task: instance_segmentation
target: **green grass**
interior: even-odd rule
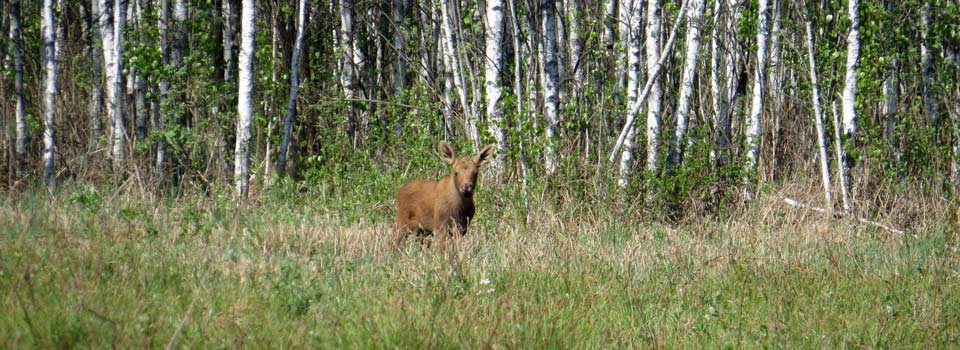
[[[480,212],[472,232],[445,252],[411,243],[398,253],[384,251],[392,213],[390,198],[352,197],[355,187],[317,188],[305,195],[268,195],[260,202],[236,208],[229,197],[188,196],[179,201],[164,201],[75,185],[53,199],[34,192],[4,198],[0,207],[0,336],[0,348],[405,348],[455,349],[608,348],[948,348],[960,343],[960,279],[956,238],[945,218],[933,219],[902,237],[850,222],[827,222],[818,216],[781,205],[772,193],[734,217],[692,219],[675,224],[642,222],[604,208],[563,207],[537,202],[530,223],[509,209],[515,206],[509,190],[480,192]],[[394,183],[380,183],[375,193],[387,193]]]

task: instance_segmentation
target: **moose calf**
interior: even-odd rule
[[[473,197],[478,176],[479,166],[493,153],[493,145],[486,146],[474,157],[456,157],[453,149],[448,143],[441,141],[439,147],[441,157],[451,164],[452,172],[438,181],[424,180],[413,180],[401,187],[397,194],[397,219],[394,227],[390,246],[396,249],[412,231],[421,236],[433,234],[439,237],[441,249],[445,244],[445,240],[449,235],[466,233],[467,226],[475,214],[475,207]]]

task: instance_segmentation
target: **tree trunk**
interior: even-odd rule
[[[123,104],[124,96],[122,92],[123,87],[122,83],[123,77],[123,63],[122,59],[123,51],[123,36],[126,12],[124,1],[118,0],[114,0],[113,14],[114,22],[113,21],[114,29],[113,42],[114,46],[113,53],[115,62],[113,75],[114,77],[113,101],[113,134],[112,142],[113,164],[117,171],[122,171],[126,165],[125,143],[126,139],[125,125]]]
[[[746,132],[745,130],[747,152],[746,157],[746,173],[748,178],[757,175],[757,170],[761,133],[761,118],[763,110],[763,96],[766,66],[766,59],[767,55],[766,50],[767,44],[768,4],[768,0],[759,0],[759,16],[756,41],[757,49],[756,58],[757,62],[754,77],[750,114],[746,121]],[[751,191],[750,181],[748,179],[746,191],[749,199]]]
[[[885,123],[885,138],[887,142],[891,147],[890,151],[894,158],[899,161],[901,157],[898,147],[898,142],[895,136],[895,130],[897,126],[897,112],[899,97],[899,63],[897,51],[895,47],[890,55],[883,87],[883,96],[884,102],[882,111]],[[890,16],[895,16],[895,2],[891,0],[886,0],[885,5],[887,12]],[[892,39],[892,34],[888,34],[888,39]]]
[[[486,0],[485,45],[484,73],[486,93],[486,116],[490,134],[494,137],[497,148],[491,163],[491,168],[498,172],[502,168],[507,145],[503,119],[504,113],[503,108],[499,105],[502,97],[502,88],[499,80],[502,69],[502,43],[504,27],[503,14],[503,5],[501,0]]]
[[[580,0],[566,0],[567,4],[566,8],[569,19],[568,28],[569,33],[568,46],[568,50],[570,69],[570,74],[573,79],[572,88],[572,95],[575,100],[579,99],[585,79],[583,66],[585,62],[581,61],[582,57],[583,45],[580,35],[580,18],[586,14],[580,10],[581,7]]]
[[[932,86],[936,78],[936,74],[933,60],[935,55],[931,52],[929,38],[931,34],[931,13],[929,1],[924,1],[922,6],[921,15],[921,58],[922,80],[922,86],[924,101],[924,109],[927,115],[928,120],[931,125],[936,125],[938,121],[939,115],[938,109],[939,105],[938,97]],[[850,38],[848,35],[848,46]],[[850,29],[853,30],[853,25]]]
[[[396,57],[394,61],[394,93],[399,94],[407,85],[407,81],[406,76],[407,72],[408,60],[406,50],[406,41],[404,36],[407,32],[406,20],[408,15],[409,0],[393,0],[393,26],[394,30],[393,41],[394,49],[396,52]]]
[[[840,124],[839,115],[836,102],[832,102],[832,106],[835,142],[837,174],[837,178],[839,179],[842,202],[843,213],[848,212],[850,208],[848,190],[847,184],[846,167],[844,164],[844,154],[841,129]]]
[[[551,175],[557,170],[558,164],[556,150],[556,136],[559,120],[559,92],[560,86],[557,56],[557,49],[556,16],[555,0],[542,0],[541,5],[541,15],[543,35],[543,47],[541,53],[541,59],[543,67],[543,74],[542,81],[544,92],[544,115],[547,121],[545,129],[545,147],[544,149],[546,174]]]
[[[636,102],[628,108],[627,118],[621,131],[610,153],[608,160],[612,163],[616,158],[619,153],[629,131],[634,126],[635,117],[641,106],[646,101],[658,79],[670,51],[676,38],[677,30],[681,21],[675,22],[664,48],[665,52],[653,66],[653,70],[648,70],[648,75],[647,80],[642,91],[639,95]],[[686,9],[687,1],[684,1],[681,5],[678,17],[682,18]],[[651,64],[647,62],[648,66]]]
[[[659,166],[657,159],[660,152],[660,128],[662,97],[662,90],[659,78],[653,77],[647,102],[646,134],[647,141],[646,160],[646,169],[652,176],[658,172]],[[655,65],[661,65],[660,36],[662,21],[661,14],[662,8],[660,0],[648,0],[647,6],[646,40],[645,44],[646,52],[646,60],[648,75],[652,76],[651,71],[662,68]]]
[[[340,42],[344,56],[343,61],[343,67],[341,71],[341,83],[343,87],[345,97],[349,100],[351,105],[356,99],[363,97],[360,91],[360,71],[359,66],[364,59],[359,47],[354,38],[354,0],[340,0],[341,11]],[[361,113],[350,106],[346,118],[346,131],[348,136],[352,140],[354,148],[356,148],[359,137],[357,130],[362,118]]]
[[[169,0],[160,0],[159,11],[158,24],[161,60],[164,67],[169,67],[169,39],[168,26],[170,15]],[[169,91],[169,82],[166,76],[161,75],[159,83],[159,100],[162,101],[152,112],[153,120],[153,128],[155,133],[159,134],[165,129],[164,114],[160,112],[160,106],[171,106]],[[155,162],[156,172],[163,175],[167,155],[166,152],[166,142],[162,137],[157,140]]]
[[[284,125],[284,133],[277,159],[277,173],[281,175],[285,174],[289,145],[293,129],[293,125],[296,114],[296,102],[299,86],[299,64],[303,43],[304,31],[306,24],[306,0],[299,0],[298,8],[299,12],[297,26],[297,32],[291,62],[291,69],[289,95],[285,120]]]
[[[44,0],[42,10],[42,21],[41,26],[43,41],[43,57],[45,74],[43,100],[43,117],[44,125],[43,142],[44,146],[43,157],[44,169],[43,173],[44,183],[48,191],[52,193],[56,191],[55,156],[56,143],[55,130],[56,121],[55,108],[55,101],[57,93],[57,64],[55,58],[56,38],[55,33],[54,0]]]
[[[476,148],[479,144],[476,115],[471,105],[468,101],[469,94],[466,85],[466,80],[463,73],[467,69],[460,58],[459,52],[460,40],[456,33],[453,21],[459,19],[458,12],[454,7],[456,1],[450,0],[440,0],[440,4],[442,20],[442,30],[443,36],[441,40],[443,44],[443,53],[445,57],[445,64],[451,75],[453,80],[453,85],[456,90],[463,114],[464,114],[465,130],[467,137]]]
[[[99,22],[103,55],[106,95],[106,104],[107,118],[110,128],[109,132],[110,148],[111,156],[115,159],[113,146],[115,142],[115,122],[116,118],[117,104],[120,103],[119,92],[117,88],[120,78],[117,74],[117,69],[118,61],[116,53],[115,36],[115,29],[113,23],[114,10],[113,1],[109,0],[99,0]]]
[[[850,154],[850,148],[854,147],[853,142],[857,126],[855,104],[857,93],[857,84],[858,82],[857,71],[859,60],[860,45],[859,38],[859,0],[849,0],[848,5],[848,14],[851,22],[849,31],[847,37],[847,51],[845,81],[842,96],[842,120],[843,136],[842,141],[847,142],[845,155],[843,158],[839,158],[844,168],[843,174],[846,178],[844,179],[847,184],[851,184],[850,177],[850,172],[853,165],[853,160]],[[849,206],[845,205],[844,211],[849,210]]]
[[[135,113],[136,117],[135,132],[137,142],[143,141],[146,137],[147,131],[147,121],[149,118],[147,111],[146,92],[146,82],[142,74],[138,71],[135,73],[131,73],[133,80]],[[136,0],[133,4],[134,14],[133,18],[135,22],[136,29],[139,34],[138,40],[145,41],[143,33],[143,13],[142,0]]]
[[[721,47],[721,43],[719,33],[721,18],[721,1],[716,1],[712,10],[713,20],[713,26],[710,36],[710,46],[711,52],[710,67],[711,105],[713,110],[715,135],[715,147],[710,152],[710,160],[712,164],[717,164],[718,156],[722,151],[721,146],[725,146],[722,142],[723,135],[721,131],[724,116],[728,107],[726,103],[727,93],[728,90],[726,85],[721,86],[721,80],[726,81],[726,78],[720,70],[720,63],[723,59],[725,51]]]
[[[10,33],[13,49],[13,53],[15,76],[15,92],[16,96],[15,125],[16,132],[15,151],[15,173],[17,179],[23,179],[25,175],[26,158],[28,138],[28,133],[25,114],[23,77],[24,69],[23,54],[20,17],[21,13],[21,5],[19,0],[12,0],[9,5],[10,11]]]
[[[686,52],[683,65],[681,86],[677,109],[675,113],[676,125],[675,134],[671,143],[668,160],[668,166],[672,169],[682,164],[684,153],[685,135],[686,137],[688,115],[693,94],[695,76],[699,54],[700,40],[699,26],[704,9],[704,0],[692,0],[690,9],[687,14]]]
[[[251,126],[253,114],[253,62],[255,54],[255,0],[243,0],[242,4],[241,35],[241,47],[238,68],[239,72],[238,91],[238,119],[236,137],[235,160],[234,174],[236,195],[241,199],[247,196],[249,188],[249,155],[251,132]]]
[[[616,41],[614,28],[618,20],[617,14],[618,0],[604,0],[603,15],[604,30],[602,38],[607,52],[611,52],[614,49]]]
[[[640,24],[643,13],[642,1],[633,0],[622,0],[630,2],[629,8],[631,12],[626,16],[630,23],[625,27],[631,32],[624,44],[628,52],[626,65],[627,69],[627,107],[631,106],[637,103],[640,82],[642,78],[641,67],[643,60],[641,39],[643,35],[643,28]],[[631,127],[627,135],[621,152],[619,172],[618,187],[622,189],[627,187],[632,176],[635,133],[635,127]]]
[[[827,156],[827,147],[823,122],[823,116],[820,99],[813,42],[813,34],[811,21],[807,20],[805,24],[807,39],[807,48],[809,63],[809,68],[812,90],[812,95],[814,110],[814,116],[816,128],[818,145],[818,156],[820,160],[822,185],[824,190],[825,200],[825,206],[832,217],[833,205],[829,166]]]
[[[223,73],[223,80],[229,83],[233,81],[234,63],[233,41],[235,33],[234,23],[232,19],[234,15],[233,0],[222,0],[221,11],[221,15],[223,19],[222,38],[222,42],[223,48],[222,53],[224,62]]]
[[[103,105],[102,80],[103,70],[103,54],[96,49],[97,43],[101,41],[100,27],[97,22],[102,13],[99,4],[99,0],[90,0],[90,13],[87,19],[87,26],[89,30],[89,54],[92,84],[91,83],[87,114],[89,131],[88,148],[88,154],[95,154],[102,127],[101,120],[104,106]]]

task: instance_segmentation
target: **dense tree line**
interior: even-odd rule
[[[414,140],[463,140],[465,145],[497,144],[492,166],[504,181],[521,181],[542,174],[552,178],[581,178],[596,173],[617,185],[610,190],[649,200],[683,194],[683,187],[716,185],[749,196],[758,182],[792,178],[800,172],[820,173],[826,201],[832,206],[834,190],[842,193],[842,208],[849,210],[847,192],[869,192],[880,180],[931,179],[954,187],[960,176],[960,11],[957,0],[868,1],[696,0],[670,1],[646,0],[489,0],[477,2],[454,0],[332,1],[146,0],[32,1],[2,0],[2,84],[0,90],[4,187],[10,189],[40,176],[52,192],[63,178],[107,179],[148,178],[156,188],[173,189],[231,184],[245,197],[251,182],[265,184],[283,176],[302,181],[309,169],[352,160],[349,154],[407,147]]]

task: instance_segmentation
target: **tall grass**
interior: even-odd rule
[[[644,220],[613,204],[571,202],[537,184],[531,190],[530,221],[519,210],[519,189],[485,183],[478,194],[478,215],[471,232],[444,252],[411,242],[397,253],[384,250],[393,214],[391,193],[400,179],[361,183],[330,183],[309,188],[287,183],[261,192],[260,200],[238,206],[227,196],[189,194],[176,201],[141,193],[71,184],[53,198],[38,190],[4,197],[0,211],[0,344],[1,348],[679,348],[947,348],[960,343],[960,276],[956,227],[942,203],[932,200],[915,204],[929,214],[916,216],[907,205],[892,210],[899,215],[879,218],[908,229],[903,237],[847,220],[828,221],[818,214],[780,204],[783,195],[809,192],[799,185],[766,189],[751,205],[730,214],[689,216],[674,222]],[[815,192],[800,198],[816,202]]]

